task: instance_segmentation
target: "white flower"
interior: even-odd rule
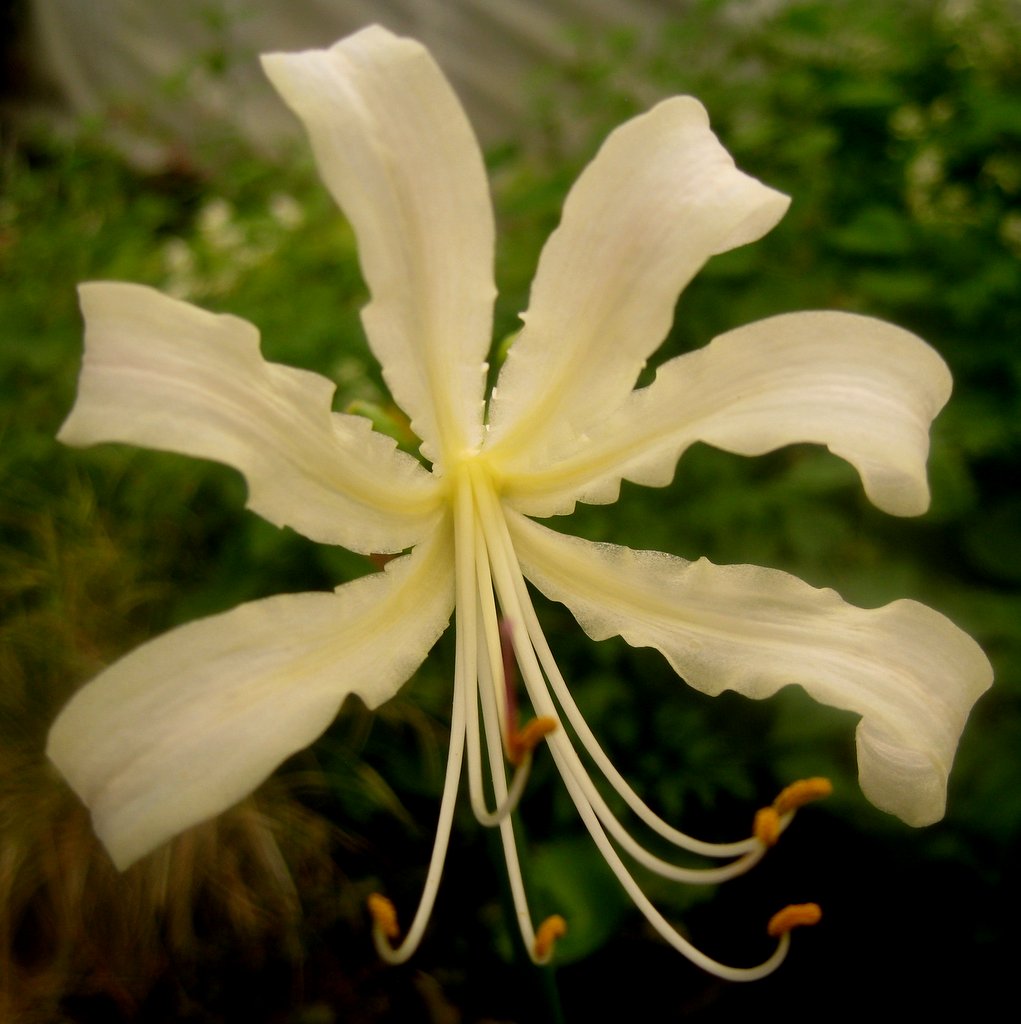
[[[904,330],[866,317],[820,312],[783,315],[729,332],[701,350],[666,362],[650,386],[634,391],[639,373],[670,327],[677,294],[710,256],[761,237],[782,217],[789,200],[740,172],[710,130],[705,110],[692,98],[672,98],[614,131],[574,187],[540,261],[524,323],[487,401],[484,389],[493,297],[493,222],[483,163],[464,113],[425,49],[373,26],[324,51],[265,56],[267,75],[308,130],[323,179],[355,227],[371,299],[362,319],[392,395],[409,417],[431,471],[357,416],[331,412],[332,383],[318,375],[263,361],[256,328],[129,283],[83,284],[86,347],[78,400],[59,437],[73,446],[116,440],[218,460],[245,474],[252,510],[317,541],[368,553],[412,551],[334,592],[274,596],[174,630],[110,666],[73,698],[52,728],[48,753],[91,809],[97,832],[122,869],[187,826],[225,810],[326,728],[350,693],[374,708],[390,698],[421,663],[455,611],[457,642],[450,752],[434,850],[419,911],[401,946],[389,902],[374,899],[376,945],[391,960],[406,959],[423,935],[442,869],[465,749],[472,805],[480,821],[500,827],[521,929],[533,956],[542,961],[564,924],[556,917],[533,929],[517,862],[512,817],[535,745],[545,739],[585,825],[636,904],[663,937],[696,962],[728,978],[760,977],[783,959],[789,926],[818,912],[790,910],[774,927],[778,951],[758,968],[724,968],[699,953],[659,914],[631,877],[619,853],[679,881],[721,881],[751,867],[814,785],[783,794],[747,840],[721,845],[692,840],[655,816],[613,767],[578,712],[539,625],[525,581],[569,607],[589,635],[658,648],[688,684],[711,694],[730,688],[759,699],[795,682],[818,700],[860,714],[857,741],[862,787],[872,802],[918,826],[942,816],[948,772],[967,713],[992,677],[978,646],[942,615],[910,600],[864,611],[779,571],[744,565],[720,566],[567,537],[533,520],[570,512],[577,501],[612,502],[622,479],[663,486],[684,449],[697,440],[750,456],[794,442],[823,443],[858,469],[870,500],[893,515],[917,515],[927,508],[928,426],[950,394],[950,375],[936,352]],[[678,847],[729,862],[701,872],[667,863],[645,850],[613,814],[585,766],[594,765],[644,825]],[[537,720],[520,729],[504,697],[516,674],[503,668],[511,649]],[[485,806],[484,744],[497,807]]]

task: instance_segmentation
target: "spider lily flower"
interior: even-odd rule
[[[394,906],[381,895],[371,900],[376,945],[391,962],[408,958],[424,934],[442,870],[464,760],[477,819],[500,830],[520,929],[534,960],[545,961],[567,924],[558,915],[534,926],[518,862],[512,817],[537,745],[545,743],[587,830],[636,905],[666,941],[707,970],[738,981],[763,976],[784,959],[790,927],[818,919],[815,905],[788,908],[773,918],[776,952],[757,968],[719,965],[694,948],[649,901],[623,858],[679,883],[721,882],[753,867],[803,803],[827,792],[825,781],[799,782],[757,817],[752,835],[727,844],[687,836],[655,814],[612,764],[581,715],[540,626],[526,582],[569,608],[593,640],[614,636],[661,651],[687,684],[709,694],[731,688],[756,699],[798,682],[814,699],[858,713],[857,745],[862,788],[873,803],[917,826],[942,816],[948,772],[967,713],[991,680],[990,666],[975,642],[939,613],[909,600],[866,611],[780,571],[745,565],[722,566],[577,539],[535,521],[571,512],[577,502],[614,502],[622,480],[664,486],[682,452],[696,440],[749,456],[796,442],[821,443],[856,467],[872,502],[895,516],[925,511],[928,428],[950,393],[950,375],[936,352],[905,330],[862,316],[824,311],[782,315],[734,330],[661,366],[652,385],[635,390],[638,373],[669,330],[677,294],[711,255],[757,240],[782,217],[789,200],[738,170],[693,98],[671,98],[614,131],[574,187],[540,261],[524,323],[488,397],[485,390],[493,298],[493,221],[483,162],[465,115],[439,69],[422,46],[372,26],[323,51],[266,56],[266,74],[307,129],[323,179],[354,227],[371,298],[362,321],[394,399],[408,416],[429,469],[357,416],[331,411],[332,384],[316,374],[265,362],[255,327],[125,282],[81,286],[87,341],[77,401],[59,436],[68,445],[125,442],[222,461],[245,475],[250,509],[319,542],[392,557],[383,570],[327,592],[278,595],[172,630],[111,665],[72,699],[51,729],[49,755],[92,811],[95,829],[121,869],[192,824],[223,811],[325,730],[351,693],[373,708],[390,699],[420,664],[455,613],[456,650],[450,747],[436,837],[421,902],[403,939]],[[609,788],[663,844],[723,863],[702,869],[675,864],[649,851],[603,797]],[[519,678],[537,718],[522,726],[511,696]]]

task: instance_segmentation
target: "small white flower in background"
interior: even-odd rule
[[[794,682],[822,702],[857,712],[860,783],[873,803],[917,826],[941,817],[952,758],[970,707],[991,682],[991,668],[979,647],[944,616],[911,600],[864,611],[782,572],[746,565],[720,566],[567,537],[534,520],[571,512],[576,502],[613,502],[622,480],[664,486],[682,452],[696,440],[749,456],[797,442],[821,443],[856,467],[871,501],[892,515],[919,515],[929,504],[925,470],[930,422],[949,397],[951,378],[940,356],[907,331],[863,316],[821,312],[782,315],[728,332],[703,349],[666,362],[648,387],[633,390],[641,369],[669,330],[677,294],[711,255],[758,239],[782,217],[789,200],[736,169],[693,98],[670,99],[615,130],[570,192],[560,225],[542,253],[524,323],[488,399],[484,392],[493,300],[493,222],[483,163],[463,110],[424,48],[373,26],[324,51],[265,56],[267,75],[308,130],[323,179],[355,228],[371,301],[363,312],[364,327],[394,399],[408,415],[431,471],[357,416],[330,411],[334,384],[315,374],[263,361],[256,328],[129,283],[92,283],[81,286],[87,341],[78,400],[59,437],[73,446],[115,440],[222,461],[245,474],[251,509],[314,540],[366,553],[399,553],[384,570],[327,592],[280,595],[175,629],[112,665],[75,696],[52,727],[48,753],[91,809],[97,832],[121,869],[185,828],[227,808],[324,731],[350,693],[374,708],[390,698],[417,668],[455,613],[457,636],[450,751],[434,849],[420,906],[402,942],[390,901],[372,898],[376,945],[393,962],[410,957],[423,935],[440,880],[465,751],[472,808],[481,822],[500,828],[520,929],[534,959],[544,961],[566,924],[557,916],[534,928],[518,864],[512,820],[535,748],[545,741],[586,827],[636,905],[665,940],[704,968],[737,981],[764,976],[783,959],[791,926],[818,918],[814,904],[782,910],[771,925],[777,951],[757,968],[726,968],[698,952],[650,903],[620,856],[681,882],[719,882],[751,868],[788,823],[796,807],[828,789],[821,779],[795,784],[757,817],[752,837],[723,845],[693,840],[656,816],[609,761],[578,711],[536,617],[526,581],[571,610],[590,636],[656,647],[689,684],[709,694],[731,688],[758,699]],[[643,848],[612,810],[589,774],[593,767],[645,826],[679,848],[726,862],[702,871],[670,864]],[[537,718],[522,726],[510,696],[519,674]],[[489,763],[495,807],[487,807],[482,748]]]
[[[165,274],[163,286],[165,292],[177,298],[190,299],[225,294],[235,287],[246,269],[267,261],[278,249],[282,232],[293,232],[303,223],[304,215],[295,198],[285,193],[276,193],[269,199],[267,210],[271,231],[259,230],[239,217],[238,212],[230,202],[220,197],[209,199],[197,212],[192,246],[181,237],[172,237],[163,244],[162,251]]]
[[[175,236],[166,240],[161,247],[165,271],[164,286],[167,293],[177,298],[185,299],[199,290],[197,266],[194,252],[184,239]]]
[[[221,197],[214,197],[202,206],[197,217],[197,223],[199,234],[212,249],[224,252],[241,249],[246,243],[245,233],[237,222],[235,209],[231,203]]]
[[[285,193],[275,193],[271,198],[269,204],[270,214],[281,227],[288,230],[294,230],[301,226],[305,219],[304,210],[294,197]]]

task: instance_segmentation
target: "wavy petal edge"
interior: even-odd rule
[[[903,599],[873,610],[847,604],[833,590],[815,588],[788,573],[749,565],[717,566],[704,559],[692,563],[667,554],[594,543],[556,533],[511,512],[507,519],[525,575],[548,597],[566,605],[593,640],[619,635],[632,645],[657,648],[688,684],[711,695],[729,688],[758,700],[796,683],[817,701],[861,714],[857,742],[862,789],[872,802],[915,826],[932,823],[944,814],[947,780],[958,741],[971,708],[992,682],[992,668],[978,644],[945,616],[917,602]]]

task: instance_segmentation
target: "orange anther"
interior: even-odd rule
[[[400,934],[395,906],[388,898],[378,893],[371,893],[367,900],[367,906],[375,928],[379,930],[389,941],[395,941]]]
[[[776,844],[780,836],[780,817],[775,808],[771,806],[757,810],[753,824],[753,835],[768,848]]]
[[[565,919],[559,915],[552,915],[544,920],[537,930],[533,949],[535,958],[540,961],[546,961],[552,953],[555,942],[566,934],[567,928]]]
[[[771,937],[778,938],[790,932],[795,927],[816,925],[821,919],[822,915],[821,908],[815,903],[789,905],[773,915],[768,924],[767,929],[768,933]]]
[[[832,792],[832,783],[826,778],[820,776],[796,781],[782,790],[773,803],[777,813],[782,815],[795,810],[812,801],[829,796]]]
[[[524,759],[545,737],[556,729],[558,724],[555,718],[547,716],[540,716],[530,721],[522,728],[511,732],[508,742],[508,756],[511,763],[516,766],[520,765]]]

